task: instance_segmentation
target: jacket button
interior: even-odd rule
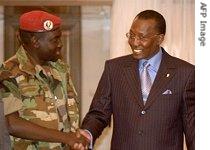
[[[143,110],[144,111],[141,111],[142,116],[143,115],[147,112]]]

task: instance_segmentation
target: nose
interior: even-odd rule
[[[132,44],[133,42],[133,46],[137,47],[141,44],[141,40],[137,39],[139,38],[134,38]]]

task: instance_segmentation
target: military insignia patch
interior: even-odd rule
[[[52,30],[53,28],[53,22],[49,20],[46,20],[43,25],[44,29],[48,31]]]

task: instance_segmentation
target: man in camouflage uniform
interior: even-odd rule
[[[16,150],[44,150],[53,149],[58,150],[67,148],[66,144],[72,147],[76,143],[88,144],[87,143],[86,139],[80,135],[77,135],[75,132],[78,127],[79,119],[79,113],[76,100],[77,95],[71,80],[68,66],[61,60],[61,52],[62,44],[60,39],[61,37],[61,32],[60,25],[61,21],[59,17],[53,15],[43,11],[32,11],[22,15],[20,18],[20,24],[18,38],[21,44],[15,55],[5,62],[3,64],[0,69],[0,76],[1,86],[0,90],[3,103],[4,101],[5,114],[8,121],[8,128],[11,135],[13,135],[12,140],[12,147]]]

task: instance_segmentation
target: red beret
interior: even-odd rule
[[[59,27],[61,23],[61,19],[58,17],[54,15],[43,11],[35,10],[36,11],[31,11],[23,14],[22,16],[21,14],[19,21],[20,29],[33,32],[44,32],[53,30]]]

